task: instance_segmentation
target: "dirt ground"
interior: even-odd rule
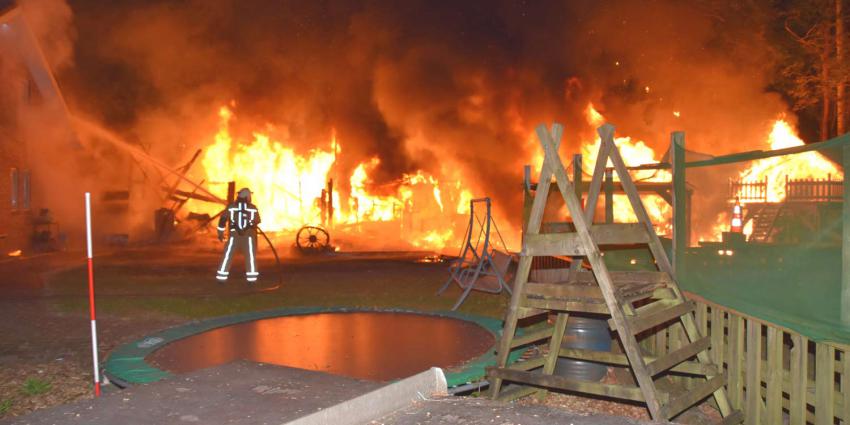
[[[448,310],[461,293],[455,286],[438,298],[434,294],[447,278],[447,264],[422,261],[428,253],[341,253],[320,257],[286,257],[280,275],[274,259],[268,251],[260,256],[261,280],[252,288],[238,278],[241,268],[234,265],[231,282],[220,286],[213,278],[220,247],[214,244],[125,249],[95,258],[95,275],[97,286],[99,350],[102,361],[113,348],[161,329],[201,318],[291,306],[335,306]],[[40,408],[92,398],[92,371],[85,260],[83,253],[58,253],[31,258],[11,259],[0,262],[0,380],[0,420],[24,414]],[[551,393],[542,401],[527,398],[520,403],[539,404],[585,415],[597,413],[619,415],[646,421],[647,411],[640,406]],[[503,295],[473,293],[461,308],[462,312],[500,318],[509,299]],[[105,391],[117,391],[114,387],[107,386]]]

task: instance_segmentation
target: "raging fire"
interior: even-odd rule
[[[785,179],[819,179],[834,178],[838,180],[843,179],[843,174],[832,162],[817,152],[811,151],[805,153],[761,159],[752,163],[750,167],[740,173],[740,181],[756,182],[767,181],[767,202],[782,202],[785,198]],[[775,150],[799,146],[803,146],[804,142],[797,136],[796,132],[788,122],[779,118],[773,125],[767,140],[771,149]],[[748,199],[742,199],[741,203],[747,203]]]
[[[324,215],[322,199],[326,199],[327,182],[332,176],[340,174],[337,158],[344,153],[334,129],[327,148],[314,148],[303,154],[297,152],[284,141],[276,140],[262,132],[254,132],[251,140],[236,140],[231,133],[230,125],[235,116],[229,107],[221,107],[219,111],[219,125],[212,142],[205,150],[202,161],[205,184],[212,193],[226,194],[227,183],[234,180],[239,187],[250,187],[254,193],[253,201],[262,212],[262,229],[274,232],[292,232],[305,225],[322,224]],[[380,164],[380,157],[370,157],[359,163],[348,176],[348,190],[338,187],[332,192],[333,220],[339,231],[358,232],[356,224],[367,222],[399,222],[403,239],[411,245],[422,248],[438,250],[456,242],[455,219],[457,215],[466,213],[471,194],[457,182],[446,184],[424,171],[403,175],[395,181],[377,186],[370,176]],[[196,211],[215,214],[217,206],[194,203],[191,207]],[[427,219],[427,226],[422,222]]]

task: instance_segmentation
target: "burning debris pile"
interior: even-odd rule
[[[364,224],[380,222],[395,224],[384,228],[387,240],[401,236],[412,247],[439,251],[455,243],[463,229],[457,229],[460,216],[466,213],[472,193],[458,181],[442,182],[420,169],[412,174],[404,174],[396,180],[376,185],[370,176],[381,162],[379,157],[374,156],[361,161],[348,176],[338,169],[338,157],[346,154],[343,145],[332,131],[326,148],[315,147],[302,154],[286,144],[262,132],[253,132],[251,140],[241,140],[231,135],[230,122],[236,118],[231,107],[221,107],[219,111],[219,127],[203,154],[199,178],[211,192],[226,194],[228,182],[235,181],[238,185],[251,187],[255,194],[253,200],[264,213],[263,228],[270,232],[294,232],[306,225],[340,229],[347,236],[356,237]],[[221,209],[218,205],[193,200],[187,206],[188,210],[214,215]]]

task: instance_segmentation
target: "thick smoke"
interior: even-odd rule
[[[463,177],[463,184],[479,195],[492,196],[505,215],[518,225],[522,167],[540,149],[530,137],[537,123],[559,121],[566,125],[564,158],[593,135],[581,112],[591,100],[618,129],[618,134],[641,138],[661,153],[666,150],[671,130],[685,130],[689,149],[717,153],[760,147],[767,124],[785,109],[777,96],[765,92],[764,70],[769,69],[771,53],[758,30],[764,25],[760,14],[725,6],[720,13],[707,2],[654,1],[496,2],[488,0],[452,2],[422,0],[401,2],[361,1],[128,1],[105,3],[93,0],[71,0],[79,36],[75,49],[76,67],[60,74],[69,102],[175,164],[188,158],[195,149],[208,144],[216,108],[234,99],[238,105],[235,132],[245,134],[270,122],[281,138],[304,150],[326,145],[332,127],[343,145],[343,176],[366,157],[376,155],[383,159],[375,178],[379,184],[420,169],[451,178]]]

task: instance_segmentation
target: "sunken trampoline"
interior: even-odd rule
[[[449,387],[480,379],[484,374],[484,368],[496,362],[493,353],[497,332],[501,330],[501,321],[451,312],[427,313],[405,310],[391,310],[307,308],[291,308],[216,318],[171,328],[118,348],[111,353],[105,365],[105,374],[118,385],[154,382],[169,376],[217,366],[238,360],[245,360],[312,370],[372,381],[390,381],[413,375],[434,366],[445,369]]]

